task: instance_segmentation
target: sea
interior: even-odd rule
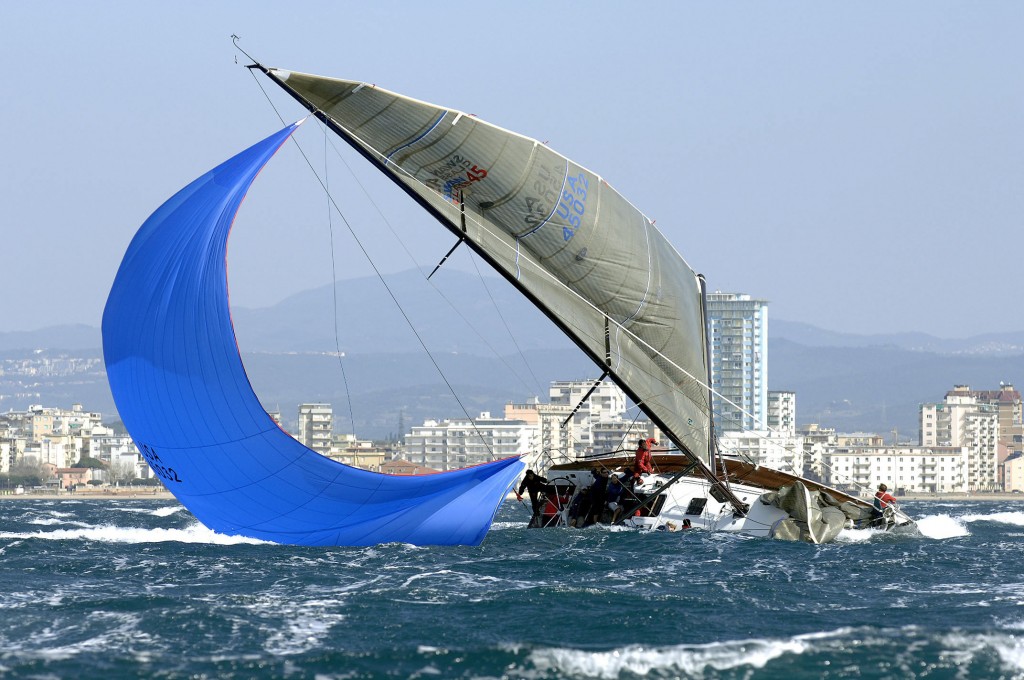
[[[174,500],[14,500],[0,501],[0,678],[627,678],[1024,678],[1024,502],[906,502],[903,507],[918,520],[920,535],[893,535],[870,531],[843,531],[836,543],[820,546],[699,531],[643,534],[620,528],[527,530],[527,511],[518,503],[505,503],[480,547],[418,547],[405,544],[326,548],[284,546],[213,533]]]

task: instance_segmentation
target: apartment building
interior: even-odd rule
[[[404,439],[403,458],[411,463],[441,471],[463,468],[511,456],[523,455],[534,449],[537,428],[522,420],[508,420],[504,418],[492,418],[489,412],[483,412],[477,419],[428,420],[419,426],[414,426]]]
[[[791,391],[768,391],[767,425],[769,429],[792,437],[796,437],[796,393]]]
[[[740,458],[762,465],[804,477],[805,457],[803,441],[801,437],[771,430],[729,431],[721,433],[719,437],[719,447],[723,455]]]
[[[941,403],[922,404],[920,408],[920,445],[926,447],[964,447],[968,453],[965,474],[970,491],[990,491],[1001,490],[1002,484],[999,463],[1000,413],[995,405],[980,402],[968,386],[956,386]]]
[[[753,298],[749,295],[715,292],[707,295],[707,310],[712,386],[714,390],[713,407],[718,431],[765,430],[768,405],[768,301]]]
[[[938,446],[852,446],[835,448],[826,455],[826,475],[824,479],[827,484],[849,491],[865,493],[874,491],[878,484],[884,483],[897,495],[911,493],[961,493],[969,490],[969,451],[967,447]]]
[[[298,440],[307,447],[325,456],[330,456],[333,438],[333,409],[329,403],[300,403],[298,411]]]

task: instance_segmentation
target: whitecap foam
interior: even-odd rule
[[[526,524],[522,522],[496,521],[491,524],[490,531],[498,531],[512,529],[524,528]]]
[[[916,523],[921,534],[926,537],[934,539],[943,539],[967,536],[971,534],[964,523],[963,518],[954,518],[947,514],[931,515],[918,519]]]
[[[965,522],[971,522],[984,521],[1002,523],[1018,526],[1024,526],[1024,512],[998,512],[989,514],[971,514],[962,516],[960,519]]]
[[[155,509],[139,508],[113,508],[114,511],[136,514],[143,514],[148,516],[165,517],[185,510],[184,506],[176,505],[178,506],[168,506]]]
[[[27,533],[23,532],[0,532],[0,538],[55,540],[80,540],[119,543],[154,543],[169,542],[218,544],[223,545],[246,544],[263,544],[268,542],[240,536],[229,536],[215,532],[197,523],[181,529],[145,528],[121,527],[108,525],[92,526],[76,529],[60,529],[52,531]]]
[[[43,526],[62,525],[67,526],[67,525],[83,527],[88,527],[93,525],[79,521],[66,520],[54,518],[39,518],[27,521],[27,523],[32,525]]]
[[[159,508],[153,510],[148,514],[158,517],[166,517],[186,510],[184,506],[179,505],[177,506],[171,506]]]
[[[263,646],[266,651],[276,656],[301,654],[320,647],[323,639],[330,631],[333,626],[343,621],[345,615],[330,610],[338,603],[292,602],[287,604],[277,601],[273,603],[275,616],[283,616],[285,620],[263,628],[268,636]]]
[[[1012,673],[1014,677],[1020,677],[1024,667],[1024,641],[1019,636],[1011,634],[968,634],[960,632],[955,632],[944,635],[942,641],[948,655],[960,665],[969,664],[977,655],[982,654],[987,650],[992,650],[996,652],[1004,668]]]
[[[744,667],[760,669],[773,660],[787,654],[802,654],[810,647],[808,641],[799,637],[786,640],[757,639],[655,648],[631,646],[598,652],[561,648],[537,649],[530,654],[530,661],[540,672],[563,676],[579,675],[600,678],[617,678],[627,673],[639,676],[673,674],[688,676],[699,676],[710,670],[719,672]]]
[[[123,648],[128,642],[136,644],[149,641],[148,634],[139,632],[138,627],[141,617],[133,613],[94,612],[87,615],[87,619],[92,626],[109,626],[99,634],[66,644],[59,644],[63,632],[62,627],[57,626],[36,633],[32,640],[36,649],[17,648],[12,651],[24,658],[36,658],[46,661],[65,661],[85,653],[104,653],[111,649]]]
[[[877,535],[885,535],[884,531],[869,529],[858,529],[846,528],[839,533],[836,540],[842,542],[858,543],[867,541]]]

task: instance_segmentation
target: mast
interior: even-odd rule
[[[644,402],[625,381],[607,366],[607,361],[592,350],[528,288],[500,265],[497,260],[472,239],[467,238],[463,228],[420,195],[388,169],[386,163],[367,149],[350,133],[333,119],[280,78],[269,68],[255,61],[247,67],[261,71],[331,130],[392,181],[450,232],[470,248],[540,310],[598,366],[602,368],[625,393],[651,420],[654,425],[664,432],[680,451],[695,463],[702,476],[706,478],[722,501],[728,500],[739,514],[745,512],[745,505],[720,481],[715,473],[703,460],[702,456],[690,450],[664,421],[645,406]],[[605,313],[605,323],[612,323]]]

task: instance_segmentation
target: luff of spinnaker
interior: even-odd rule
[[[298,126],[298,122],[274,134],[193,181],[161,206],[141,227],[127,249],[106,304],[102,325],[103,349],[109,383],[120,417],[149,464],[165,485],[200,521],[215,531],[283,543],[309,545],[365,545],[397,541],[421,545],[479,544],[490,526],[493,516],[524,464],[515,457],[465,469],[429,475],[393,476],[352,468],[317,454],[280,429],[260,404],[249,383],[238,350],[229,311],[226,266],[227,239],[237,210],[257,174]]]

